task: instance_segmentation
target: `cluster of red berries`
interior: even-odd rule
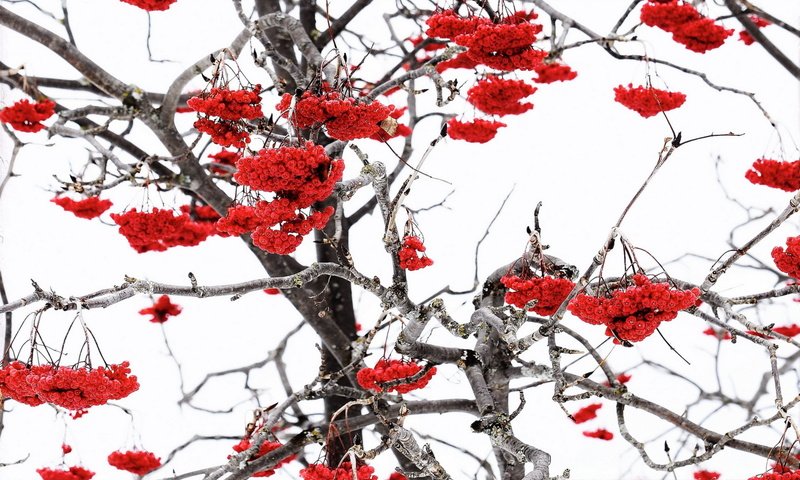
[[[176,316],[181,313],[182,309],[179,305],[172,303],[168,295],[161,295],[158,299],[152,306],[139,311],[140,314],[145,315],[151,315],[150,322],[157,323],[163,323],[167,321],[170,316]]]
[[[216,230],[221,235],[236,236],[251,232],[257,228],[261,223],[255,213],[255,208],[244,205],[234,205],[229,208],[227,214],[216,222]]]
[[[746,172],[745,178],[754,184],[763,185],[783,190],[789,192],[793,192],[800,189],[800,160],[786,162],[782,161],[762,158],[757,160],[753,164],[751,169]]]
[[[505,302],[520,308],[524,309],[531,300],[537,302],[529,309],[540,315],[548,316],[553,315],[575,286],[573,282],[565,278],[547,277],[534,277],[526,278],[515,275],[505,275],[500,280],[508,290],[505,295]]]
[[[0,370],[0,392],[7,397],[31,406],[36,406],[48,402],[72,410],[79,410],[106,403],[110,400],[117,400],[128,396],[140,387],[136,376],[129,375],[131,371],[128,362],[93,369],[81,368],[56,367],[51,365],[29,366],[15,360]]]
[[[470,122],[461,122],[452,117],[447,124],[448,128],[447,132],[449,137],[454,139],[463,140],[472,143],[485,143],[493,139],[496,135],[499,128],[507,126],[501,122],[476,119]]]
[[[573,71],[569,66],[563,63],[554,61],[550,62],[544,62],[534,67],[534,71],[538,74],[537,78],[534,78],[534,81],[541,84],[553,83],[559,81],[567,81],[572,80],[577,77],[577,72]]]
[[[340,93],[323,86],[323,92],[315,94],[310,91],[304,92],[299,98],[285,93],[276,108],[298,128],[307,128],[324,126],[330,138],[347,141],[362,138],[370,138],[379,134],[382,129],[380,124],[389,117],[394,108],[393,106],[386,106],[377,101],[362,103],[353,98],[343,98]],[[292,101],[296,101],[293,108]]]
[[[542,26],[530,22],[537,17],[533,12],[528,13],[522,12],[507,17],[499,23],[495,23],[488,19],[479,17],[461,17],[451,10],[446,10],[432,15],[426,22],[429,27],[426,34],[431,37],[451,39],[457,44],[469,48],[466,52],[461,53],[453,60],[440,63],[436,69],[441,71],[458,66],[460,67],[483,65],[494,69],[507,71],[516,70],[531,70],[542,62],[547,52],[531,48],[536,39],[536,35],[541,32]]]
[[[105,199],[101,199],[97,196],[88,197],[77,201],[65,196],[60,196],[52,199],[51,201],[61,207],[66,211],[71,212],[77,217],[87,219],[92,219],[98,217],[112,206],[112,201]]]
[[[418,236],[408,235],[403,238],[402,246],[398,252],[399,266],[410,271],[422,269],[433,264],[433,260],[425,255],[426,248],[421,240]],[[421,257],[418,253],[422,253]]]
[[[648,277],[642,274],[633,275],[634,285],[627,288],[621,287],[612,291],[609,296],[599,296],[579,294],[571,301],[568,307],[573,314],[585,322],[595,325],[605,324],[607,336],[614,336],[617,343],[622,340],[633,342],[642,341],[653,333],[663,321],[669,321],[677,317],[678,312],[695,305],[700,293],[699,289],[683,290],[673,289],[666,283],[652,283]]]
[[[603,405],[599,403],[594,403],[581,408],[572,415],[574,423],[579,424],[597,418],[597,412]]]
[[[253,219],[249,216],[254,213],[258,223],[252,235],[254,244],[266,251],[277,254],[292,253],[312,229],[322,229],[334,211],[333,206],[307,215],[300,210],[310,208],[313,203],[323,200],[332,194],[334,185],[343,175],[344,163],[340,160],[332,160],[321,146],[308,142],[302,147],[285,147],[261,150],[257,155],[240,159],[237,164],[238,170],[234,177],[237,182],[253,189],[275,193],[273,201],[260,201],[255,206],[254,212],[243,210],[236,211],[241,221],[221,221],[219,228],[229,232],[236,232],[236,226],[244,226]]]
[[[521,102],[522,99],[531,95],[537,90],[522,80],[513,80],[505,79],[495,75],[489,75],[477,82],[467,93],[467,100],[482,112],[489,114],[501,116],[508,115],[519,115],[533,108],[533,104],[526,102]]]
[[[749,18],[756,27],[760,29],[767,26],[771,25],[771,22],[758,16],[758,15],[750,14]],[[744,30],[739,33],[739,37],[742,42],[749,46],[753,44],[756,40],[746,31]]]
[[[716,23],[713,19],[705,17],[697,11],[691,3],[686,3],[681,0],[651,0],[642,7],[640,18],[645,25],[659,28],[673,34],[673,40],[683,45],[690,50],[701,53],[720,47],[733,32]]]
[[[775,472],[771,473],[767,473],[755,476],[748,478],[748,480],[800,480],[800,469],[795,471],[787,471],[780,473]]]
[[[257,459],[282,446],[282,444],[265,440],[260,446],[258,451],[250,457],[249,461]],[[251,476],[256,477],[266,477],[271,476],[276,473],[275,470],[283,465],[293,461],[297,456],[293,454],[279,461],[273,468],[257,472]],[[238,453],[247,450],[251,445],[250,439],[245,438],[231,448]]]
[[[787,337],[794,337],[800,334],[800,325],[794,324],[784,326],[774,327],[771,329],[774,333],[786,336]]]
[[[42,468],[35,471],[41,476],[42,480],[90,480],[95,474],[95,473],[81,467],[75,466],[69,468],[61,469]]]
[[[160,458],[156,457],[152,452],[136,450],[137,451],[125,451],[127,452],[118,451],[111,453],[108,457],[108,463],[120,470],[128,471],[137,475],[145,475],[161,466]]]
[[[211,135],[213,143],[223,146],[233,146],[241,149],[251,140],[244,120],[250,120],[263,117],[260,94],[261,90],[261,85],[255,85],[250,89],[232,90],[220,88],[213,88],[209,91],[189,99],[186,105],[205,117],[198,118],[194,125],[197,130]]]
[[[718,480],[722,474],[706,470],[698,470],[700,471],[694,472],[693,476],[694,480]]]
[[[140,253],[151,251],[164,251],[171,247],[178,246],[194,246],[205,240],[216,232],[214,223],[193,221],[189,215],[185,213],[177,215],[171,210],[164,210],[156,208],[149,212],[139,212],[135,208],[122,214],[111,214],[111,217],[119,227],[119,231],[136,251]]]
[[[774,261],[779,270],[794,278],[800,278],[800,236],[786,238],[786,248],[778,246],[774,247],[771,253]]]
[[[605,429],[601,428],[593,431],[587,431],[583,432],[583,435],[590,438],[594,438],[602,440],[609,441],[613,439],[613,433]]]
[[[423,368],[415,362],[409,361],[380,359],[376,364],[374,368],[362,368],[357,374],[357,381],[362,388],[379,392],[383,390],[382,384],[396,380],[407,379],[419,373]],[[414,390],[424,388],[428,383],[436,372],[436,368],[432,367],[425,374],[415,381],[411,381],[392,386],[388,391],[395,391],[399,393],[407,393]]]
[[[303,480],[377,480],[378,476],[374,475],[374,468],[367,465],[361,465],[356,467],[356,478],[353,478],[353,468],[350,462],[342,462],[338,467],[332,468],[322,464],[311,464],[299,472]]]
[[[8,123],[13,129],[23,132],[37,132],[46,128],[41,122],[51,117],[55,112],[55,103],[49,100],[41,100],[35,103],[31,103],[26,99],[17,102],[10,106],[0,110],[0,122]]]
[[[656,115],[661,112],[672,110],[681,106],[686,101],[686,95],[679,92],[671,92],[654,88],[649,86],[642,86],[634,87],[631,83],[627,88],[621,85],[614,89],[615,95],[615,101],[638,113],[643,117],[646,118]]]
[[[171,5],[178,0],[121,0],[122,2],[130,4],[138,7],[144,10],[149,11],[163,11],[169,9]]]
[[[236,162],[239,160],[240,156],[237,152],[224,150],[208,156],[214,160],[206,166],[211,173],[219,175],[230,175],[235,169]],[[230,168],[224,168],[226,167],[232,167]]]

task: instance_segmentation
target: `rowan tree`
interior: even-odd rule
[[[576,478],[800,479],[796,406],[800,401],[798,323],[792,316],[800,266],[800,239],[792,217],[800,207],[797,108],[798,5],[756,5],[748,1],[632,0],[582,5],[553,0],[347,2],[138,0],[75,1],[0,0],[2,109],[4,241],[9,242],[0,283],[5,318],[0,390],[0,468],[3,477],[66,480],[98,478],[235,479],[271,476],[314,479],[491,478],[534,480]]]

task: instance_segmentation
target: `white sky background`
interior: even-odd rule
[[[622,231],[631,241],[666,262],[688,252],[715,258],[724,253],[729,230],[746,219],[743,211],[724,198],[713,167],[719,155],[724,187],[746,205],[783,210],[791,195],[748,183],[742,175],[757,157],[798,159],[798,84],[757,46],[746,47],[733,36],[723,47],[701,56],[669,41],[669,34],[644,27],[638,33],[643,42],[623,46],[625,52],[648,54],[707,72],[716,83],[754,92],[779,125],[783,143],[749,98],[712,90],[699,79],[664,67],[617,61],[591,45],[565,52],[564,60],[580,73],[575,81],[543,86],[530,98],[536,108],[521,117],[501,119],[508,124],[490,144],[476,145],[449,140],[435,149],[424,171],[453,185],[420,178],[406,204],[415,209],[436,203],[454,189],[445,206],[416,216],[434,266],[410,275],[412,299],[421,300],[447,283],[458,289],[471,286],[474,247],[508,191],[515,190],[483,245],[478,261],[481,278],[523,252],[535,202],[544,201],[541,219],[550,253],[585,269],[625,205],[651,169],[669,129],[661,116],[645,120],[612,100],[615,85],[642,84],[649,71],[655,87],[687,93],[687,104],[668,115],[685,139],[712,133],[745,133],[743,137],[710,139],[678,149],[624,221]],[[10,299],[31,293],[30,278],[63,296],[79,295],[122,282],[125,275],[184,285],[191,270],[202,285],[236,282],[263,276],[263,271],[240,241],[215,237],[196,247],[139,255],[113,227],[76,218],[49,202],[54,188],[53,173],[63,179],[87,157],[84,143],[58,139],[56,147],[42,134],[21,136],[35,144],[24,148],[0,205],[0,264]],[[100,480],[131,477],[106,465],[108,452],[137,444],[162,456],[194,434],[241,435],[255,405],[241,389],[242,375],[217,381],[197,397],[197,404],[214,410],[240,402],[231,414],[210,415],[178,406],[177,372],[166,351],[159,327],[136,313],[151,302],[141,297],[85,315],[110,363],[129,360],[143,387],[119,403],[134,410],[134,430],[127,415],[112,407],[96,407],[80,420],[59,417],[48,407],[13,406],[0,441],[0,464],[31,455],[24,464],[0,469],[0,479],[38,479],[34,469],[58,464],[63,435],[76,451],[67,458],[97,472]],[[169,11],[152,13],[154,55],[177,63],[148,63],[145,45],[147,14],[114,0],[69,1],[72,28],[82,51],[121,80],[160,92],[189,64],[230,42],[242,28],[230,3],[178,1]],[[282,298],[253,293],[237,301],[174,299],[185,311],[163,325],[174,352],[183,365],[186,387],[191,388],[207,373],[260,361],[300,319]],[[647,469],[617,431],[613,403],[605,402],[596,421],[575,426],[551,400],[551,384],[526,392],[528,407],[513,425],[521,439],[553,454],[552,475],[569,467],[575,479],[660,479],[664,475]],[[700,334],[707,326],[697,318],[683,314],[660,330],[692,365],[687,367],[657,336],[628,349],[617,348],[608,359],[619,372],[651,358],[713,388],[715,339]],[[729,392],[751,392],[768,366],[767,356],[746,341],[722,345],[722,382]],[[12,66],[24,65],[29,75],[77,78],[71,69],[41,47],[0,28],[0,59]],[[697,393],[683,383],[641,368],[633,370],[632,391],[680,413]],[[367,218],[352,233],[352,253],[357,267],[367,274],[390,279],[390,261],[382,251],[379,219]],[[489,442],[469,431],[470,416],[450,414],[410,419],[410,423],[484,457],[490,454]],[[553,5],[602,34],[608,31],[629,1],[554,0]],[[318,365],[313,336],[309,328],[290,342],[286,360],[295,389],[313,379]],[[170,466],[178,473],[222,463],[234,441],[201,442],[179,454]],[[729,480],[764,471],[764,459],[727,449],[706,464]],[[466,380],[455,368],[441,367],[428,388],[419,393],[427,398],[471,397]],[[737,269],[720,280],[717,291],[732,295],[772,289],[774,277]],[[387,45],[387,32],[379,18],[394,2],[375,1],[356,24],[379,45]],[[455,478],[472,478],[478,464],[433,441],[435,455]],[[643,441],[664,433],[669,426],[626,409],[632,433]],[[263,406],[285,398],[271,365],[251,378],[263,390]],[[42,323],[45,338],[57,346],[74,314],[47,312]],[[667,266],[671,275],[699,284],[707,272],[708,262],[688,261]],[[798,304],[787,301],[756,320],[781,324],[797,321]],[[710,417],[703,425],[713,429],[732,429],[748,419],[732,408]],[[753,251],[769,263],[770,249],[798,231],[795,218]],[[142,206],[142,190],[120,189],[111,193],[115,211]],[[787,21],[800,19],[799,3],[766,1],[761,5]],[[438,120],[427,119],[416,129],[417,159],[438,130]],[[358,294],[360,322],[369,328],[380,313],[372,298]],[[795,59],[798,43],[774,26],[763,31]],[[446,299],[449,312],[463,322],[471,312],[470,296]],[[357,142],[374,159],[394,165],[390,152],[375,141]],[[604,338],[602,330],[568,316],[565,322],[599,344]],[[680,435],[672,431],[648,449],[655,461],[665,462],[661,444],[667,439],[676,451]],[[12,9],[61,34],[58,24],[40,16],[27,4]],[[580,432],[603,427],[616,433],[613,443],[584,438]],[[763,429],[744,436],[768,445],[778,441],[778,433]],[[149,192],[152,206],[173,205],[176,194]],[[446,109],[472,119],[471,107],[460,98]],[[421,111],[435,108],[433,89],[418,98]],[[360,163],[348,149],[346,179],[357,174]],[[537,344],[524,358],[546,362],[546,350]],[[391,471],[393,458],[376,463],[381,480]],[[2,106],[22,98],[21,93],[3,91]],[[612,254],[606,272],[619,274],[620,258]],[[454,342],[434,324],[432,341]],[[472,81],[466,70],[450,71],[444,77]],[[788,399],[798,391],[787,375],[783,393]],[[264,112],[273,113],[277,97],[265,95]],[[311,261],[309,240],[299,250],[300,261]],[[703,405],[690,412],[698,422],[710,408]],[[740,243],[757,229],[749,227],[736,236]],[[147,143],[148,133],[138,127],[133,136]],[[380,72],[381,66],[368,59],[364,69]],[[49,91],[69,105],[66,91]],[[183,128],[189,128],[194,116],[182,114]],[[281,473],[283,479],[296,474],[296,464]],[[682,469],[677,478],[690,479],[693,469]],[[250,80],[267,84],[269,79],[251,73]],[[4,162],[11,144],[2,136]],[[38,2],[57,12],[59,2]],[[567,407],[572,411],[589,402],[574,402]],[[334,13],[349,2],[332,2]],[[354,198],[351,212],[366,197]],[[74,331],[69,346],[80,342]],[[168,477],[166,469],[150,477]],[[14,325],[27,313],[19,311]]]

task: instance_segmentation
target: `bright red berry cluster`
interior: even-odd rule
[[[426,22],[428,26],[427,36],[451,39],[457,44],[469,48],[466,52],[459,54],[455,61],[443,62],[436,68],[441,71],[447,68],[470,68],[479,65],[484,65],[493,69],[509,71],[514,70],[531,70],[542,62],[547,52],[531,48],[536,39],[536,35],[541,32],[543,26],[529,22],[537,17],[533,12],[509,16],[498,23],[479,17],[460,17],[449,9],[432,15]]]
[[[188,214],[184,213],[176,216],[173,211],[155,208],[150,212],[139,212],[133,209],[122,214],[111,214],[111,218],[119,225],[119,231],[136,251],[140,253],[151,251],[164,251],[171,247],[178,246],[194,246],[200,243],[215,233],[215,224],[207,222],[194,222]]]
[[[594,438],[602,440],[609,441],[613,439],[613,433],[605,429],[601,428],[593,431],[586,431],[582,434],[587,437]]]
[[[706,470],[698,470],[700,471],[694,472],[693,476],[694,480],[718,480],[722,474]]]
[[[762,158],[755,161],[751,169],[746,172],[745,178],[754,184],[763,185],[783,190],[789,192],[793,192],[800,189],[800,160],[786,162],[782,161]]]
[[[508,290],[505,295],[505,302],[520,308],[524,309],[528,302],[537,301],[529,310],[541,315],[548,316],[553,314],[573,289],[575,284],[567,278],[543,277],[537,277],[525,278],[514,275],[507,275],[499,279]]]
[[[332,160],[321,146],[308,142],[303,147],[285,147],[261,150],[256,156],[240,158],[234,180],[253,189],[276,193],[272,201],[259,201],[254,210],[258,223],[252,236],[254,244],[267,251],[277,254],[292,253],[312,229],[323,229],[334,210],[332,206],[306,215],[301,211],[330,196],[335,184],[342,176],[344,164],[341,160]],[[227,232],[233,230],[223,225]],[[250,215],[245,210],[241,215]]]
[[[357,374],[357,381],[362,388],[379,392],[383,390],[382,384],[393,380],[406,379],[415,375],[421,371],[422,367],[415,362],[409,361],[380,359],[376,364],[374,368],[362,368]],[[412,382],[403,383],[391,387],[388,391],[395,391],[399,393],[407,393],[414,390],[424,388],[428,383],[436,372],[436,368],[432,367],[421,377],[417,380]]]
[[[182,213],[190,215],[192,217],[193,221],[202,222],[216,223],[221,217],[211,205],[182,205],[178,208]]]
[[[788,471],[781,473],[767,473],[755,476],[748,478],[748,480],[800,480],[800,469],[795,471]]]
[[[762,28],[771,25],[771,22],[756,15],[752,14],[748,16],[749,18],[757,28],[761,29]],[[756,40],[746,31],[744,30],[739,33],[739,37],[742,42],[749,46],[753,44]]]
[[[673,34],[673,40],[683,45],[690,50],[701,53],[720,47],[733,32],[716,23],[713,19],[705,17],[697,11],[692,4],[677,0],[664,1],[660,0],[652,0],[643,6],[640,18],[644,24],[659,28]]]
[[[181,313],[182,309],[180,306],[172,303],[168,295],[161,295],[158,299],[152,306],[139,311],[140,314],[145,315],[151,315],[150,322],[157,323],[163,323],[167,321],[170,316],[176,316]]]
[[[250,457],[250,461],[257,459],[282,446],[282,444],[265,440],[261,445],[256,453]],[[293,454],[279,461],[273,468],[257,472],[251,476],[256,477],[266,477],[271,476],[276,473],[275,470],[283,465],[293,461],[297,456]],[[251,442],[245,438],[231,448],[236,452],[242,452],[250,448]]]
[[[453,118],[448,121],[448,136],[454,139],[463,140],[472,143],[485,143],[493,139],[496,135],[499,128],[507,126],[501,122],[476,119],[470,122],[462,122]]]
[[[108,457],[108,463],[120,470],[128,471],[137,475],[145,475],[161,466],[160,458],[156,457],[152,452],[138,450],[136,451],[128,451],[124,452],[120,451],[112,452]]]
[[[0,391],[5,396],[28,405],[35,406],[48,402],[72,410],[78,410],[105,404],[109,400],[117,400],[128,396],[139,388],[136,376],[131,376],[128,362],[93,369],[60,367],[50,365],[30,366],[16,360],[0,369]]]
[[[236,163],[241,157],[237,152],[223,150],[215,154],[214,154],[208,156],[214,161],[206,165],[211,173],[219,175],[230,175],[234,170]],[[231,167],[230,169],[223,167]]]
[[[398,252],[399,266],[410,271],[422,269],[433,264],[433,260],[428,257],[425,253],[426,249],[421,239],[417,236],[408,235],[403,238],[402,245]],[[421,257],[418,253],[422,253]]]
[[[251,232],[257,228],[261,223],[256,215],[254,207],[242,205],[234,205],[229,208],[226,215],[218,220],[216,224],[216,229],[221,235],[228,236],[236,236]]]
[[[638,113],[643,117],[647,118],[656,115],[661,112],[675,109],[683,105],[686,99],[686,95],[679,92],[671,92],[650,87],[640,86],[634,87],[630,83],[627,88],[621,85],[614,89],[615,95],[615,101]]]
[[[37,469],[36,472],[41,476],[42,480],[90,480],[95,474],[95,473],[81,467],[74,466],[67,469],[57,469],[45,468]]]
[[[303,480],[377,480],[378,476],[374,475],[374,468],[370,466],[366,465],[357,466],[356,471],[356,479],[353,478],[353,468],[349,462],[342,462],[337,468],[331,468],[321,464],[311,464],[299,472]]]
[[[642,341],[654,332],[661,322],[675,319],[679,311],[694,306],[700,294],[699,289],[685,290],[672,289],[667,283],[652,283],[649,278],[642,274],[633,275],[634,285],[627,288],[620,288],[611,292],[608,297],[579,294],[569,303],[568,310],[585,322],[595,325],[606,324],[606,336],[615,336],[615,342],[622,340],[634,342]]]
[[[522,80],[513,80],[505,79],[495,75],[489,75],[475,84],[467,93],[467,100],[473,105],[484,113],[501,116],[521,114],[533,108],[533,104],[519,101],[538,90]]]
[[[800,236],[786,238],[786,248],[778,246],[774,247],[771,253],[774,261],[779,270],[794,278],[800,278]]]
[[[194,124],[197,130],[211,135],[213,142],[224,147],[233,146],[237,148],[243,148],[250,139],[244,120],[263,117],[260,94],[261,90],[261,85],[254,85],[252,89],[232,90],[220,88],[213,88],[208,92],[204,92],[197,96],[190,98],[187,102],[188,106],[204,116],[198,119]]]
[[[800,334],[800,325],[794,324],[790,324],[790,325],[775,327],[772,328],[772,332],[789,337],[793,337]]]
[[[324,125],[328,134],[332,138],[345,141],[362,138],[370,138],[381,131],[380,123],[389,117],[395,107],[384,105],[377,101],[373,101],[369,103],[360,102],[353,98],[342,98],[341,93],[327,89],[318,95],[309,91],[305,92],[298,98],[290,94],[284,94],[276,108],[298,128],[305,128],[318,127]],[[296,100],[294,108],[290,107],[293,100]]]
[[[66,211],[71,212],[77,217],[87,219],[92,219],[98,217],[112,206],[112,201],[105,199],[101,200],[98,196],[92,196],[77,201],[65,196],[60,196],[52,199],[51,201],[61,207]]]
[[[599,403],[594,403],[581,408],[572,415],[574,423],[579,424],[597,418],[597,412],[603,405]]]
[[[552,83],[559,81],[567,81],[572,80],[577,77],[577,72],[573,71],[568,65],[558,62],[544,62],[534,67],[534,71],[539,75],[534,79],[535,82],[543,84]]]
[[[171,5],[178,0],[121,0],[122,2],[130,4],[138,7],[144,10],[149,11],[163,11],[169,9]]]
[[[13,128],[18,131],[25,132],[37,132],[47,127],[41,122],[51,117],[55,112],[55,103],[49,100],[41,100],[36,103],[32,103],[26,99],[17,102],[10,106],[0,110],[0,122],[8,123]]]

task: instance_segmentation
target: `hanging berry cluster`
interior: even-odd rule
[[[65,196],[60,196],[52,199],[51,201],[65,210],[72,213],[77,217],[87,219],[92,219],[98,217],[112,206],[112,201],[105,199],[101,199],[97,196],[88,197],[77,201]]]
[[[694,480],[718,480],[722,474],[706,470],[699,470],[693,474]]]
[[[505,79],[495,75],[488,75],[470,88],[467,94],[467,101],[484,113],[501,116],[508,115],[519,115],[533,108],[533,104],[526,102],[521,102],[521,100],[533,94],[537,89],[520,80],[513,80]]]
[[[223,236],[236,236],[251,232],[257,228],[261,223],[257,216],[253,207],[244,205],[234,205],[229,208],[225,216],[219,219],[216,224],[216,229],[219,234]]]
[[[389,117],[394,110],[394,106],[386,106],[377,101],[368,102],[362,102],[352,98],[343,98],[342,94],[324,85],[321,93],[317,94],[307,91],[298,98],[290,94],[284,94],[281,100],[276,107],[295,127],[300,129],[325,127],[329,137],[343,141],[379,136],[382,130],[381,123]]]
[[[779,246],[774,247],[771,253],[774,261],[779,270],[794,278],[800,278],[800,236],[786,238],[786,248]]]
[[[70,467],[64,467],[64,469],[57,469],[45,468],[37,469],[36,472],[41,476],[42,480],[89,480],[94,477],[95,473],[81,467],[75,466]]]
[[[130,4],[138,7],[144,10],[149,11],[163,11],[169,9],[171,5],[178,0],[121,0],[122,2]]]
[[[209,158],[214,160],[212,162],[206,165],[211,173],[219,175],[228,175],[235,171],[235,166],[240,157],[238,153],[234,151],[229,151],[223,150],[215,154],[209,155]]]
[[[645,25],[659,28],[673,34],[673,40],[683,45],[690,50],[701,53],[720,47],[733,32],[715,23],[715,21],[700,14],[692,4],[678,0],[651,0],[642,7],[640,18]]]
[[[137,475],[145,475],[161,466],[161,460],[151,452],[147,451],[135,450],[137,451],[117,451],[110,454],[107,459],[109,464],[120,470],[127,471]]]
[[[448,136],[453,139],[462,140],[472,143],[485,143],[493,139],[496,135],[499,128],[507,126],[501,122],[476,119],[470,122],[462,122],[453,118],[448,121]]]
[[[383,390],[382,384],[392,381],[405,379],[409,379],[422,371],[423,367],[412,361],[391,360],[381,359],[376,364],[374,368],[362,368],[357,374],[357,381],[362,388],[379,392]],[[407,393],[414,390],[424,388],[428,383],[436,372],[436,367],[431,367],[428,371],[417,380],[405,382],[392,386],[387,390],[401,393]]]
[[[137,252],[142,253],[153,251],[164,251],[171,247],[180,246],[194,246],[205,240],[216,232],[214,223],[193,221],[189,215],[185,213],[177,215],[171,210],[164,210],[156,208],[149,212],[140,212],[134,209],[121,214],[111,214],[111,218],[119,227],[119,231]]]
[[[332,160],[321,146],[308,142],[302,147],[285,147],[261,150],[257,155],[240,159],[238,163],[238,170],[234,177],[237,182],[252,189],[275,193],[273,201],[259,201],[255,206],[255,214],[259,223],[252,236],[255,245],[268,252],[282,255],[292,253],[312,229],[322,229],[334,211],[333,206],[306,215],[302,210],[311,207],[313,203],[326,199],[332,192],[335,182],[341,179],[344,167],[342,160]]]
[[[460,17],[450,9],[432,15],[426,22],[429,28],[425,33],[431,37],[450,39],[455,43],[469,49],[455,57],[461,61],[474,66],[483,65],[498,70],[531,70],[542,61],[547,54],[543,50],[534,49],[532,45],[536,40],[536,35],[541,32],[543,26],[529,22],[536,18],[536,14],[523,12],[519,15],[510,15],[497,24],[488,19],[479,17]],[[442,71],[453,66],[443,62],[436,68]]]
[[[771,25],[771,22],[756,15],[752,14],[748,16],[750,20],[758,29]],[[739,37],[742,42],[746,45],[752,45],[756,40],[746,31],[744,30],[739,33]]]
[[[789,471],[781,473],[767,473],[755,476],[748,478],[748,480],[800,480],[800,470],[795,471]]]
[[[599,403],[594,403],[581,408],[572,415],[574,423],[578,424],[586,422],[598,417],[596,412],[603,406]]]
[[[789,192],[797,191],[800,187],[800,160],[785,162],[777,160],[767,159],[762,158],[757,160],[753,164],[751,169],[746,172],[745,176],[747,180],[754,184],[767,186],[780,189]]]
[[[577,77],[577,72],[573,71],[568,65],[555,61],[546,61],[534,67],[534,71],[539,75],[533,80],[538,83],[543,84],[553,83],[559,81],[567,81],[572,80]]]
[[[646,118],[656,115],[661,112],[675,109],[683,105],[686,99],[686,95],[679,92],[671,92],[654,88],[650,86],[642,86],[634,87],[630,83],[627,88],[621,85],[614,89],[615,95],[615,101],[638,113],[643,117]]]
[[[570,303],[568,307],[570,312],[585,322],[594,325],[606,324],[606,335],[615,337],[615,343],[622,341],[638,342],[643,340],[652,334],[663,321],[669,321],[677,317],[678,312],[695,305],[700,293],[699,289],[685,290],[672,289],[667,283],[652,283],[648,277],[642,274],[635,274],[633,278],[634,285],[625,288],[621,285],[606,296],[579,294]]]
[[[232,146],[238,148],[244,148],[246,143],[250,142],[250,137],[245,120],[251,120],[263,117],[260,95],[261,85],[255,85],[250,89],[232,90],[216,87],[188,100],[187,105],[195,111],[203,115],[193,124],[197,130],[210,135],[213,142],[224,147]]]
[[[105,404],[110,400],[119,400],[138,390],[139,386],[136,376],[129,375],[131,371],[128,362],[93,369],[81,368],[56,367],[51,365],[29,366],[15,360],[0,370],[0,391],[4,396],[31,406],[36,406],[47,402],[75,411]]]
[[[279,442],[273,442],[265,440],[261,445],[256,453],[251,456],[249,460],[250,461],[257,459],[282,446]],[[295,460],[297,456],[293,454],[279,461],[273,468],[260,471],[252,475],[254,477],[269,477],[276,473],[275,470],[283,465]],[[239,453],[251,448],[251,442],[246,437],[232,447],[235,452]]]
[[[18,131],[35,133],[46,128],[41,122],[51,117],[55,112],[55,103],[47,99],[32,103],[26,99],[17,102],[10,106],[0,110],[0,122],[8,123],[12,128]]]
[[[398,252],[399,266],[404,269],[412,271],[424,268],[433,264],[433,260],[424,253],[427,250],[419,236],[408,235],[403,238],[402,245]]]
[[[151,307],[145,308],[140,310],[139,313],[143,315],[151,315],[150,322],[157,323],[163,323],[167,321],[170,316],[176,316],[181,313],[182,309],[180,306],[172,303],[168,295],[161,295],[158,299]]]
[[[535,301],[535,303],[529,310],[544,316],[553,315],[576,285],[568,279],[548,276],[526,278],[515,275],[506,275],[501,278],[501,282],[508,290],[505,295],[505,302],[519,308],[524,309],[529,302]]]
[[[374,468],[367,465],[361,465],[356,467],[356,479],[353,478],[353,468],[350,462],[342,462],[338,467],[332,468],[322,464],[311,464],[299,472],[303,480],[377,480],[378,478],[374,473]]]

